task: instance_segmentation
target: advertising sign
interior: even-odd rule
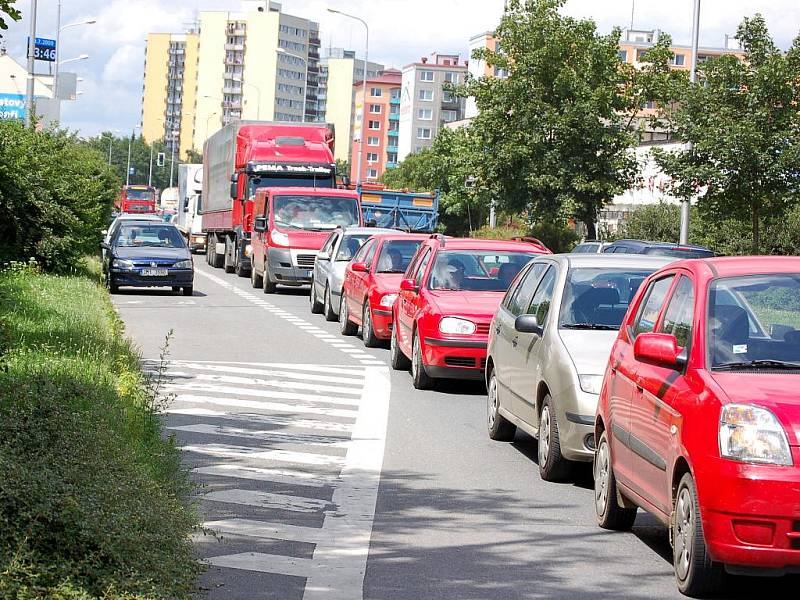
[[[21,94],[0,94],[0,120],[4,120],[17,119],[24,120],[26,112],[25,105],[25,96]]]

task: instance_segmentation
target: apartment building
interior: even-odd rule
[[[398,159],[402,160],[409,154],[420,150],[431,145],[440,128],[449,123],[464,119],[465,100],[444,89],[447,84],[463,84],[468,65],[459,62],[459,55],[433,53],[430,58],[424,56],[420,62],[407,65],[403,68],[399,112],[399,130]]]
[[[351,180],[355,182],[360,181],[377,181],[386,170],[397,166],[398,158],[399,121],[401,101],[401,85],[403,77],[399,70],[387,70],[375,77],[367,80],[366,89],[360,80],[353,86],[355,91],[354,131],[351,149]],[[360,177],[358,170],[358,155],[362,138],[361,115],[365,107],[365,144]]]
[[[318,110],[320,115],[324,115],[324,121],[334,125],[337,141],[335,148],[335,159],[345,161],[350,160],[355,110],[355,84],[364,80],[364,61],[355,57],[355,51],[332,47],[321,60],[320,69],[318,100]],[[367,66],[367,79],[373,79],[384,70],[384,66],[370,61]]]
[[[164,137],[169,142],[171,130],[177,131],[176,140],[183,155],[189,149],[201,150],[205,139],[231,120],[246,119],[289,121],[321,121],[318,100],[320,46],[319,27],[316,22],[283,13],[280,4],[273,2],[245,3],[242,11],[200,11],[196,31],[185,34],[155,34],[148,37],[143,95],[142,125],[145,138],[150,141]]]

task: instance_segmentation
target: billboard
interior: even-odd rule
[[[21,94],[16,94],[0,93],[0,120],[4,120],[17,119],[24,120],[26,112],[25,105],[25,96]]]

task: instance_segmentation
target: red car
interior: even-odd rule
[[[392,326],[392,307],[399,291],[400,283],[406,270],[422,241],[429,238],[429,234],[410,234],[399,233],[376,235],[367,240],[345,269],[342,293],[342,306],[339,317],[342,335],[354,335],[361,324],[364,346],[377,347],[384,341],[390,339]]]
[[[411,368],[414,387],[418,389],[430,389],[437,378],[455,378],[482,379],[485,365],[490,322],[510,283],[525,264],[543,251],[543,247],[522,242],[475,239],[458,239],[435,235],[423,243],[406,271],[393,312],[394,325],[391,340],[391,365],[396,369]]]
[[[595,503],[599,525],[608,529],[630,529],[639,506],[670,528],[678,588],[687,595],[698,596],[717,593],[726,573],[777,575],[800,570],[800,329],[800,258],[767,256],[681,261],[660,269],[642,284],[626,315],[606,369],[596,418]]]

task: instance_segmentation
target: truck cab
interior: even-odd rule
[[[277,285],[298,286],[310,283],[316,255],[333,229],[364,225],[358,194],[356,191],[328,188],[290,187],[256,189],[253,205],[253,232],[250,245],[251,281],[254,287],[263,287],[265,293],[275,293]]]
[[[156,213],[156,191],[154,187],[145,185],[124,185],[116,202],[117,211],[121,213],[134,213],[139,214],[152,213]]]

